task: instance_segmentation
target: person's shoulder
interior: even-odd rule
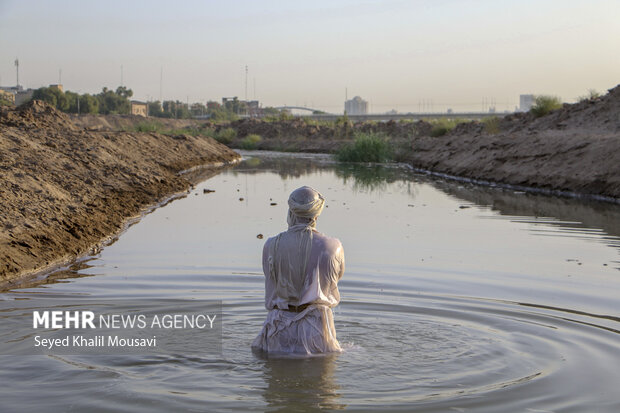
[[[318,241],[321,245],[323,247],[336,253],[338,250],[342,250],[342,245],[339,239],[332,237],[317,231],[314,231],[314,239]]]
[[[264,248],[268,248],[268,246],[274,243],[277,238],[285,233],[287,231],[284,231],[280,233],[266,239],[266,240],[264,243]]]

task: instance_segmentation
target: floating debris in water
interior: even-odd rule
[[[239,201],[244,201],[244,199],[245,198],[241,197],[240,196]]]
[[[415,207],[415,205],[413,204],[408,204],[408,207]]]
[[[270,205],[273,206],[277,205],[277,203],[275,202],[271,202]]]
[[[261,239],[263,239],[264,236],[262,236],[264,235],[259,233],[256,237],[256,238]]]
[[[215,190],[207,189],[203,189],[203,194],[211,193],[215,192]]]
[[[471,206],[467,205],[460,205],[459,207],[460,209],[464,209],[471,208]]]

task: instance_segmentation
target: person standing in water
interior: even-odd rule
[[[270,353],[284,353],[311,354],[342,351],[336,336],[332,309],[341,301],[337,284],[344,272],[345,266],[343,249],[339,240],[322,234],[315,229],[317,219],[324,207],[325,199],[319,192],[307,185],[292,191],[288,201],[288,230],[268,239],[264,244],[262,264],[265,277],[265,307],[269,312],[261,331],[252,344],[252,348]]]

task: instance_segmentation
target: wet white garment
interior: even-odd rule
[[[309,354],[340,351],[341,347],[336,338],[332,309],[340,302],[340,296],[337,284],[344,272],[345,266],[343,249],[340,241],[320,233],[313,228],[315,219],[302,224],[289,214],[289,229],[266,241],[263,251],[263,269],[265,276],[265,307],[269,312],[261,332],[253,342],[252,347],[271,353],[294,353]],[[298,307],[306,304],[310,305],[301,312],[287,311],[289,305]]]

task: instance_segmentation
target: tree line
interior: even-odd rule
[[[129,98],[133,96],[132,90],[120,85],[115,91],[104,87],[100,93],[95,95],[87,94],[80,94],[69,91],[65,92],[55,87],[44,87],[37,89],[33,92],[32,99],[41,100],[47,103],[61,111],[68,113],[107,114],[129,114],[131,107]]]
[[[88,114],[129,114],[131,110],[131,103],[130,99],[133,95],[133,91],[124,86],[120,86],[115,90],[109,89],[105,86],[99,94],[80,94],[69,91],[65,92],[55,87],[44,87],[37,89],[33,92],[33,99],[44,101],[62,112]],[[214,101],[210,101],[206,104],[196,103],[189,104],[176,100],[155,101],[147,103],[148,115],[155,117],[185,119],[195,117],[204,117],[216,121],[229,121],[236,120],[239,114],[245,113],[247,109],[246,103],[235,98],[223,105]]]

